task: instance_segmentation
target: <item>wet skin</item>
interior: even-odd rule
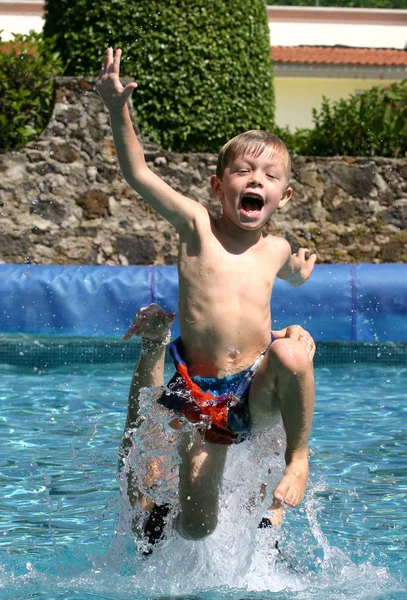
[[[179,235],[179,317],[185,357],[191,375],[219,377],[239,372],[250,366],[269,345],[271,324],[270,303],[275,277],[285,279],[294,286],[303,284],[311,274],[316,258],[303,248],[293,255],[286,239],[264,233],[264,227],[269,218],[290,200],[292,191],[288,184],[286,170],[287,158],[283,151],[267,148],[255,154],[241,154],[229,162],[221,177],[211,176],[212,193],[222,202],[222,216],[216,219],[199,203],[175,191],[148,168],[131,122],[127,100],[136,85],[120,86],[119,75],[121,51],[109,49],[98,82],[98,90],[110,112],[115,145],[122,171],[127,181],[157,212],[174,226]],[[296,506],[304,496],[308,471],[308,439],[311,426],[314,398],[312,365],[305,349],[294,340],[277,340],[270,348],[252,387],[249,399],[249,408],[255,431],[259,431],[281,415],[287,436],[286,471],[274,493],[275,500]],[[223,460],[212,461],[213,444],[204,448],[208,455],[197,474],[195,456],[185,453],[183,465],[183,476],[194,503],[199,503],[199,490],[220,480],[223,470]],[[192,519],[179,527],[185,536],[198,537],[211,527],[203,527]],[[209,495],[207,515],[217,513],[216,491]],[[205,463],[211,465],[211,469],[204,468]]]

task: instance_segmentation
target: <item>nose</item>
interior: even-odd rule
[[[261,174],[257,171],[253,171],[251,174],[249,185],[252,186],[261,187],[263,186]]]

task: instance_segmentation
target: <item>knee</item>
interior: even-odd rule
[[[274,369],[281,373],[301,376],[302,375],[309,374],[313,369],[312,363],[309,358],[308,352],[305,346],[299,341],[291,339],[283,338],[274,341],[269,350],[272,364]]]
[[[185,539],[196,541],[201,540],[209,536],[215,531],[217,524],[217,518],[208,518],[198,521],[182,518],[182,514],[180,514],[177,519],[176,528],[179,534]]]

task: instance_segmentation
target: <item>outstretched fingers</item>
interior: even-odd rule
[[[122,53],[122,49],[118,48],[115,53],[112,62],[112,67],[113,71],[119,75],[120,69],[120,61]],[[112,52],[112,56],[113,55],[113,51],[111,48]]]
[[[317,257],[315,253],[310,253],[309,248],[300,248],[296,254],[293,254],[299,259],[301,267],[300,271],[301,273],[301,277],[303,281],[307,280],[310,276],[313,270]]]
[[[106,71],[112,61],[113,55],[113,50],[110,46],[105,53],[104,62],[104,68]]]
[[[106,52],[104,57],[104,61],[102,69],[102,72],[107,73],[114,73],[119,75],[120,71],[120,61],[122,50],[118,48],[113,54],[113,48],[109,47]]]
[[[298,253],[296,254],[302,263],[308,263],[315,264],[316,258],[317,258],[315,253],[311,253],[309,249],[307,248],[299,248]]]
[[[121,109],[128,100],[134,90],[138,87],[136,82],[132,82],[123,87],[120,81],[120,62],[122,51],[119,47],[115,52],[111,46],[106,51],[102,68],[101,68],[97,82],[97,88],[100,95],[106,106],[111,110]]]
[[[309,258],[305,260],[305,263],[302,269],[303,274],[305,271],[305,275],[307,279],[309,278],[313,270],[316,260],[317,259],[316,254],[312,254]]]

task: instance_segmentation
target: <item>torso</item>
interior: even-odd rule
[[[223,233],[219,221],[204,213],[208,216],[199,220],[194,231],[180,238],[180,248],[178,261],[179,281],[179,313],[184,354],[191,375],[219,377],[239,372],[251,365],[270,343],[271,320],[270,301],[275,277],[284,262],[278,237],[261,234],[257,242],[244,249],[236,247],[236,242]]]

